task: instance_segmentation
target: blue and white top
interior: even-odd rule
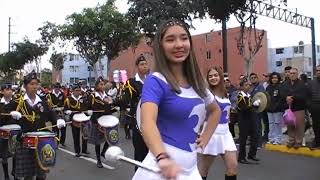
[[[216,101],[219,106],[221,110],[221,115],[220,119],[219,124],[225,124],[229,122],[229,116],[230,112],[231,104],[230,100],[227,98],[221,98],[217,96],[214,96],[216,100]]]
[[[214,102],[214,97],[209,90],[207,90],[208,96],[203,99],[196,93],[192,87],[186,88],[181,88],[181,93],[179,94],[173,91],[171,87],[167,82],[165,78],[162,74],[156,72],[146,78],[143,88],[141,99],[141,104],[149,101],[158,105],[158,109],[157,126],[160,132],[162,139],[165,143],[188,152],[192,152],[196,150],[196,144],[195,142],[201,126],[204,122],[206,117],[206,106]]]

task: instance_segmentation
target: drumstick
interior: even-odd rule
[[[120,147],[116,146],[112,146],[108,148],[105,154],[106,159],[111,161],[115,161],[120,160],[126,162],[130,164],[135,165],[149,171],[156,173],[160,173],[160,169],[155,167],[149,167],[145,165],[138,161],[128,158],[124,156],[124,153]]]
[[[98,113],[101,112],[105,112],[105,110],[94,110],[92,111],[93,113],[98,112]],[[71,111],[71,113],[76,113],[87,112],[89,111]],[[115,109],[116,108],[112,108],[111,110]]]
[[[37,131],[41,131],[47,129],[55,127],[57,127],[57,125],[51,125],[53,126],[48,126],[43,128],[37,129]],[[67,125],[67,124],[71,124],[73,122],[72,121],[64,123]]]
[[[9,113],[0,113],[0,115],[7,116],[13,116]],[[32,117],[32,115],[22,115],[22,117]]]

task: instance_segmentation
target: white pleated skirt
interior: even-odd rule
[[[209,141],[207,145],[201,152],[199,151],[197,151],[201,154],[217,156],[218,155],[225,154],[226,151],[237,151],[236,145],[235,144],[231,132],[230,134],[228,123],[224,124],[218,124],[218,125],[214,133]]]
[[[174,161],[182,168],[183,168],[183,172],[178,176],[177,180],[202,180],[202,179],[197,167],[197,151],[192,152],[188,152],[177,148],[167,144],[165,144],[165,149],[166,147],[167,152]],[[162,175],[148,171],[141,168],[138,168],[138,169],[132,179],[133,180],[167,180],[164,178],[160,176]],[[150,151],[142,163],[147,166],[150,167],[158,167],[154,156]]]

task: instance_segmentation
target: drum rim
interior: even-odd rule
[[[81,121],[73,119],[72,121],[79,123],[90,121],[90,119],[88,120],[79,120]]]
[[[0,130],[6,130],[4,131],[11,130],[21,130],[21,126],[17,124],[8,124],[10,125],[6,125],[0,126]],[[11,126],[15,126],[12,128],[4,128],[6,127],[10,127]]]
[[[56,136],[55,133],[47,132],[39,131],[41,132],[28,132],[23,134],[24,137],[54,137]],[[43,133],[45,134],[40,134]]]
[[[77,121],[75,120],[77,122],[89,121],[91,117],[92,116],[86,116],[85,113],[77,113],[73,115],[72,119],[73,121],[75,117],[76,115],[76,117],[79,116],[84,118],[86,120],[81,121]],[[77,119],[79,118],[75,118]]]
[[[102,127],[107,128],[111,128],[115,127],[119,125],[119,119],[116,117],[112,115],[105,115],[98,118],[98,124]],[[104,119],[107,117],[111,117],[117,121],[118,122],[114,123],[110,126],[103,126],[105,125],[101,122],[106,120],[108,119]]]

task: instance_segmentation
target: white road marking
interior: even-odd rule
[[[96,164],[97,160],[94,159],[89,157],[80,156],[79,158],[86,160],[95,164]],[[71,155],[75,156],[75,153],[72,152],[62,148],[59,148],[59,150],[60,150]],[[102,165],[105,166],[103,167],[111,170],[115,169],[115,168],[105,164],[106,163],[102,163]]]

